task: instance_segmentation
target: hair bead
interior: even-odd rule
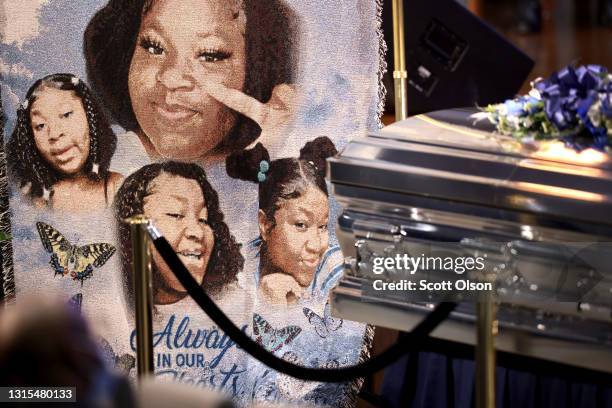
[[[257,178],[260,183],[264,182],[266,179],[266,174],[269,170],[270,166],[268,161],[264,160],[261,160],[259,164],[259,171],[257,175]]]

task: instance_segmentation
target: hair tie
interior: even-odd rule
[[[261,160],[259,164],[259,171],[257,175],[257,178],[260,183],[264,182],[266,179],[266,174],[269,170],[269,162],[265,160]]]

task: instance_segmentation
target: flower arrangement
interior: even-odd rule
[[[511,136],[523,142],[530,142],[534,140],[543,140],[558,139],[577,151],[590,148],[609,153],[612,143],[612,76],[604,67],[596,65],[587,65],[576,68],[567,67],[555,73],[548,79],[539,78],[531,83],[532,90],[527,94],[500,104],[489,105],[480,112],[473,116],[477,119],[487,118],[495,125],[500,133]]]

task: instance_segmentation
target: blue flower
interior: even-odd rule
[[[507,100],[504,105],[505,105],[507,113],[507,115],[514,116],[521,116],[525,114],[525,112],[523,109],[523,105],[524,104],[519,101],[513,100]]]
[[[521,97],[521,99],[523,103],[523,110],[529,115],[531,115],[537,113],[540,109],[539,103],[540,101],[534,97],[529,95],[524,95],[526,96]]]

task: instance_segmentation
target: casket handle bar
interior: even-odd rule
[[[356,365],[332,369],[309,368],[290,363],[274,355],[252,339],[233,323],[204,291],[182,263],[168,242],[149,221],[142,219],[132,229],[134,246],[139,247],[142,253],[147,253],[148,241],[141,232],[148,233],[156,249],[191,297],[202,309],[236,344],[253,357],[269,367],[287,375],[304,380],[337,383],[368,376],[395,362],[403,356],[418,349],[420,344],[427,340],[429,335],[455,308],[458,304],[450,302],[442,302],[432,311],[409,333],[384,352],[366,361]],[[142,307],[148,308],[147,312],[137,314],[137,339],[149,339],[153,337],[150,322],[138,322],[139,318],[150,319],[152,303],[142,302]],[[152,372],[152,348],[148,350],[148,343],[143,343],[144,350],[138,350],[138,357],[145,353],[150,353],[143,357],[146,361],[150,357]],[[150,262],[140,262],[137,266],[150,271]],[[135,287],[137,291],[147,292],[151,286],[141,285]],[[137,346],[141,347],[140,340]],[[151,258],[139,258],[145,260]]]

